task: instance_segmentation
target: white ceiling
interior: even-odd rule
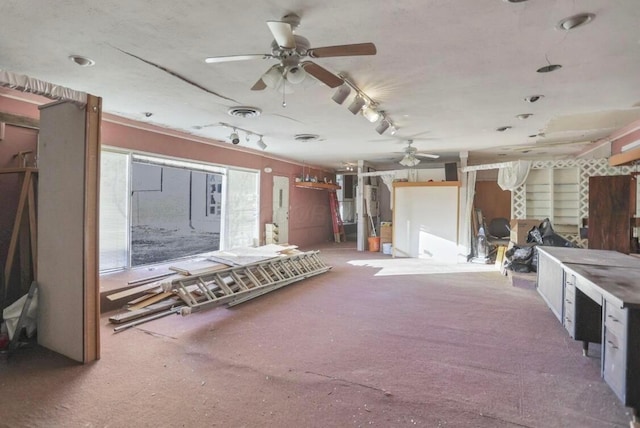
[[[296,12],[302,21],[296,32],[308,38],[312,47],[371,42],[377,46],[377,56],[318,58],[313,60],[334,73],[345,73],[362,90],[381,105],[400,130],[395,136],[405,140],[415,136],[415,146],[422,151],[441,154],[444,161],[463,151],[470,151],[470,158],[484,161],[526,156],[572,155],[584,148],[584,144],[564,144],[597,140],[640,117],[640,0],[531,0],[513,4],[503,0],[416,0],[394,1],[362,0],[278,0],[262,1],[236,0],[232,2],[150,0],[89,2],[80,0],[3,0],[0,4],[0,68],[103,97],[104,112],[185,131],[200,136],[225,140],[232,130],[218,125],[221,121],[263,135],[269,154],[336,169],[360,159],[381,163],[400,160],[404,142],[387,134],[377,135],[371,122],[346,110],[350,98],[341,106],[330,100],[335,91],[310,77],[286,96],[287,108],[281,106],[282,94],[271,90],[253,91],[249,89],[275,61],[271,59],[205,64],[204,57],[269,52],[272,36],[265,21],[278,20],[287,13]],[[593,22],[568,32],[557,28],[560,19],[583,12],[596,14]],[[264,112],[259,118],[230,117],[226,110],[237,105],[255,106]],[[207,92],[124,52],[161,66],[233,102]],[[95,59],[95,67],[81,68],[67,58],[74,53]],[[292,136],[301,133],[320,134],[320,141],[298,143]],[[535,70],[547,64],[562,64],[562,69],[543,75]],[[524,97],[541,93],[545,97],[533,105],[524,101]],[[241,145],[255,149],[255,139],[247,144],[241,131]],[[521,113],[533,113],[527,121],[514,118]],[[504,133],[495,130],[504,125],[513,127]]]

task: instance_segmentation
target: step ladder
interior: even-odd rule
[[[188,305],[180,308],[180,313],[184,316],[205,309],[222,305],[233,306],[247,301],[293,283],[328,271],[332,268],[326,265],[318,256],[319,251],[312,251],[289,256],[279,257],[265,261],[230,268],[205,274],[176,279],[171,282],[172,290]]]
[[[340,215],[338,199],[337,198],[337,192],[333,191],[329,191],[329,197],[330,205],[332,221],[334,240],[337,243],[346,241],[346,236],[345,234],[343,222]]]

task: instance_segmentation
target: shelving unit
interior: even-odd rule
[[[576,233],[579,226],[579,177],[577,168],[553,168],[549,169],[535,169],[530,172],[526,182],[526,218],[542,220],[548,217],[557,232]]]
[[[315,182],[295,182],[294,185],[299,188],[303,188],[319,190],[337,190],[342,188],[339,185],[331,183]]]

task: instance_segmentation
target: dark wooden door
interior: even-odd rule
[[[589,196],[588,245],[590,249],[599,249],[614,250],[627,254],[631,253],[631,241],[632,237],[631,222],[635,208],[635,178],[631,176],[597,176],[589,178]]]

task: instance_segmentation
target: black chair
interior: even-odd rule
[[[509,219],[505,218],[495,218],[490,221],[488,226],[487,235],[487,239],[490,244],[495,246],[502,245],[509,245],[510,234],[511,230],[510,229]]]

